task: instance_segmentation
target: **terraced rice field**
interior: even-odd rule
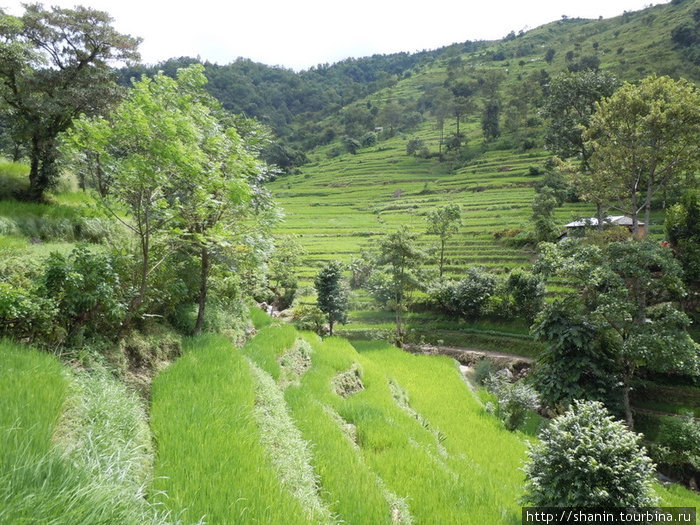
[[[376,243],[380,236],[404,224],[418,234],[426,230],[425,214],[434,207],[457,202],[462,208],[463,225],[447,246],[448,274],[457,275],[468,265],[477,265],[499,272],[530,263],[532,255],[526,251],[505,246],[494,238],[494,233],[528,227],[536,177],[529,175],[529,167],[540,167],[547,157],[544,152],[516,154],[509,152],[487,152],[472,164],[450,174],[447,166],[433,159],[419,159],[407,156],[405,152],[406,137],[399,136],[380,143],[379,147],[363,149],[356,155],[345,155],[332,159],[323,159],[304,167],[301,174],[285,176],[269,185],[286,216],[277,232],[281,234],[296,235],[307,253],[301,276],[307,284],[321,265],[332,258],[348,261]],[[566,204],[555,212],[562,225],[574,218],[593,214],[591,206],[585,203]],[[423,234],[421,241],[430,252],[435,239]]]
[[[184,356],[155,380],[153,400],[152,423],[158,448],[155,487],[169,496],[155,496],[171,513],[187,522],[203,519],[206,523],[439,523],[486,524],[519,523],[526,441],[534,437],[508,432],[482,406],[451,359],[408,354],[381,342],[349,342],[338,337],[322,340],[312,333],[297,334],[290,326],[268,325],[239,351],[217,337],[194,338]],[[697,505],[698,498],[683,489],[658,489],[666,503]]]

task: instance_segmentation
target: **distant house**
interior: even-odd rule
[[[598,219],[594,217],[592,218],[582,219],[571,222],[565,225],[566,231],[558,239],[563,240],[570,237],[578,237],[583,236],[587,228],[598,228]],[[632,234],[632,229],[633,223],[632,218],[623,215],[621,216],[607,216],[604,221],[603,227],[612,226],[619,226],[626,227]],[[637,237],[644,237],[646,234],[646,226],[644,222],[638,221],[638,228]]]

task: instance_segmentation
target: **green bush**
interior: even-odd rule
[[[326,316],[317,306],[311,305],[299,305],[293,308],[292,320],[296,328],[300,330],[307,330],[312,331],[320,335],[322,334],[326,323]]]
[[[498,400],[495,410],[495,414],[501,419],[508,430],[513,431],[522,426],[529,411],[535,411],[539,406],[539,396],[535,389],[522,381],[512,382],[509,379],[507,374],[503,371],[490,376],[485,382],[488,391],[495,395]]]
[[[494,295],[497,285],[497,278],[476,268],[468,268],[465,277],[459,281],[441,281],[430,292],[431,298],[444,311],[455,316],[471,319],[481,317],[486,311],[489,299]]]
[[[542,277],[520,269],[515,269],[508,276],[503,285],[502,292],[504,299],[505,312],[511,313],[521,317],[531,322],[542,308],[544,305],[546,290]]]
[[[43,275],[40,279],[39,293],[46,299],[55,302],[58,312],[56,322],[68,333],[69,337],[74,337],[81,333],[87,336],[114,334],[119,327],[126,310],[115,262],[111,256],[92,252],[84,246],[78,246],[67,257],[58,253],[52,253],[46,261]]]
[[[526,478],[525,503],[535,506],[589,507],[637,507],[654,505],[657,501],[653,491],[654,466],[639,443],[640,436],[628,430],[622,422],[614,419],[599,402],[575,401],[570,410],[556,419],[540,433],[540,442],[530,446],[528,463],[524,467]]]
[[[18,288],[8,283],[0,282],[0,336],[7,336],[18,339],[29,339],[30,341],[45,340],[51,335],[57,335],[53,329],[53,323],[57,312],[53,301],[38,297],[28,290]]]
[[[493,374],[497,371],[497,367],[493,361],[488,358],[483,358],[478,361],[474,366],[474,378],[475,382],[479,385],[484,385],[485,383],[490,377]]]
[[[685,480],[697,476],[700,472],[700,449],[698,445],[700,441],[700,422],[690,413],[680,418],[664,418],[661,422],[656,442],[651,447],[651,455],[659,464],[670,469],[672,474],[682,476]]]

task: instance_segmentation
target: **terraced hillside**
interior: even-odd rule
[[[271,187],[286,216],[278,231],[283,234],[297,235],[307,252],[306,265],[301,276],[309,283],[322,263],[334,258],[348,261],[376,243],[381,235],[393,231],[401,225],[407,225],[415,232],[424,232],[426,228],[425,214],[434,207],[450,203],[460,203],[464,226],[448,245],[446,256],[449,263],[446,269],[448,273],[458,274],[468,265],[477,265],[501,271],[528,264],[531,253],[499,243],[494,235],[504,231],[527,227],[536,178],[529,174],[529,167],[539,168],[546,157],[545,153],[488,152],[471,164],[449,174],[445,166],[434,160],[416,159],[405,154],[405,139],[398,137],[381,143],[379,147],[362,150],[356,155],[320,161],[304,167],[302,174],[288,176],[273,183]],[[562,224],[574,218],[592,214],[594,209],[586,203],[568,204],[556,212]],[[422,240],[427,249],[434,244],[435,239],[425,235]]]
[[[520,468],[525,458],[525,433],[508,433],[492,415],[488,415],[450,358],[412,355],[381,342],[349,342],[339,338],[320,339],[313,334],[298,334],[289,326],[267,325],[240,352],[219,338],[194,338],[183,358],[155,379],[152,422],[158,447],[156,497],[173,515],[188,523],[202,518],[209,523],[477,523],[482,524],[519,523],[523,476]],[[657,487],[665,504],[697,505],[698,496],[677,487],[670,490]]]

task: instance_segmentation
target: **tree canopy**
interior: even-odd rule
[[[117,32],[111,25],[112,20],[107,13],[84,7],[65,9],[57,7],[46,9],[40,4],[29,4],[21,17],[10,16],[0,10],[0,97],[14,121],[14,140],[28,144],[30,159],[30,198],[41,201],[44,191],[56,183],[58,175],[56,164],[58,134],[68,129],[75,118],[82,114],[93,115],[99,114],[119,97],[120,92],[114,80],[110,65],[119,62],[139,59],[137,48],[139,40]]]
[[[250,145],[245,142],[235,128],[226,126],[216,115],[217,104],[202,89],[206,81],[201,66],[195,65],[179,71],[176,80],[161,74],[135,82],[125,101],[116,108],[108,120],[100,117],[78,121],[67,141],[77,150],[77,163],[108,182],[101,202],[106,209],[138,237],[141,263],[138,294],[132,299],[131,310],[137,310],[145,299],[149,276],[173,250],[186,248],[196,253],[200,263],[200,285],[198,318],[194,330],[200,331],[203,324],[212,258],[218,251],[232,246],[232,240],[240,230],[240,223],[251,209],[251,178],[262,169],[257,163]],[[155,241],[162,241],[158,256],[152,255]],[[127,211],[127,218],[122,217],[121,210]]]
[[[615,195],[615,207],[632,217],[634,233],[638,228],[638,214],[644,210],[645,224],[649,225],[652,198],[671,181],[696,168],[700,158],[700,91],[691,83],[683,79],[676,81],[668,77],[649,76],[636,85],[626,83],[610,97],[596,104],[596,111],[584,133],[584,144],[592,153],[590,158],[591,176],[596,183],[612,190]]]

